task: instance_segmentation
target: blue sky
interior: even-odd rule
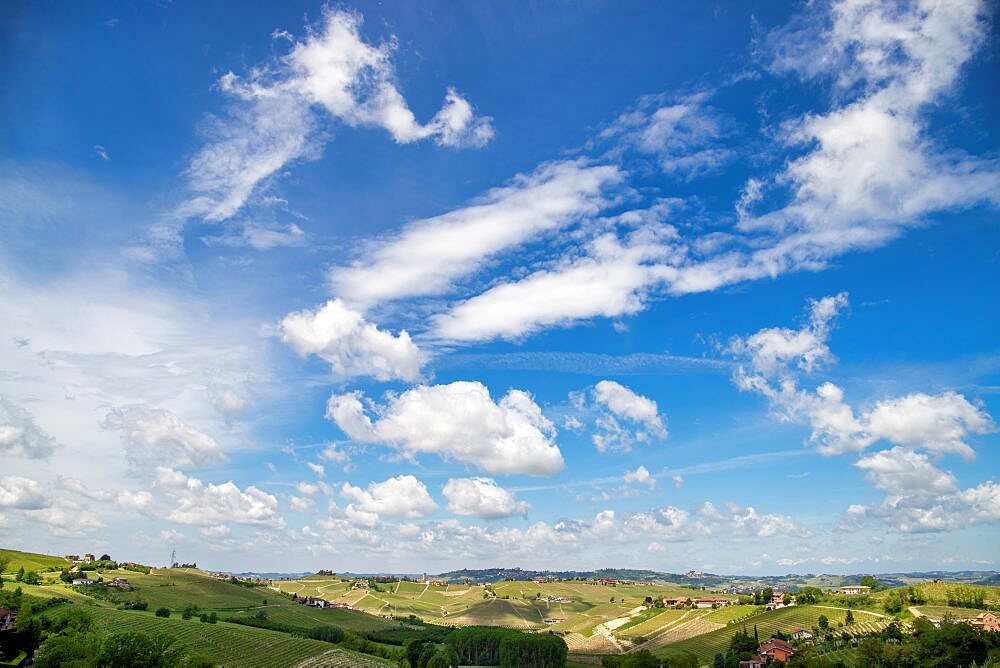
[[[1000,176],[996,17],[985,3],[835,3],[651,4],[396,3],[244,5],[165,3],[10,3],[0,14],[0,457],[0,543],[49,552],[96,552],[161,564],[175,547],[181,560],[233,570],[441,571],[458,567],[592,568],[610,566],[745,573],[995,569],[1000,523],[998,291]]]

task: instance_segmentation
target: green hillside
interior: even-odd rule
[[[768,638],[777,631],[789,633],[796,627],[810,629],[818,625],[819,616],[826,616],[831,626],[835,628],[844,623],[846,618],[846,610],[817,606],[801,605],[765,612],[747,619],[745,627],[752,634],[755,627],[761,640]],[[686,650],[695,654],[702,663],[710,662],[716,653],[726,653],[733,634],[744,628],[743,624],[737,623],[669,645],[671,648]],[[863,611],[853,610],[857,622],[879,620],[883,618]]]
[[[241,666],[263,668],[294,665],[310,657],[321,655],[333,649],[330,644],[319,641],[293,637],[282,633],[221,622],[217,624],[206,624],[195,619],[187,620],[176,618],[159,618],[148,612],[126,611],[100,607],[89,607],[88,612],[93,615],[98,627],[103,632],[139,631],[146,633],[164,633],[174,637],[187,653],[203,653],[209,656],[221,666]],[[63,606],[53,613],[53,618],[57,618],[71,607]]]
[[[15,573],[22,567],[27,571],[35,571],[39,572],[57,570],[67,567],[70,563],[63,557],[26,552],[16,550],[0,549],[0,561],[6,560],[7,564],[3,571],[5,573]]]

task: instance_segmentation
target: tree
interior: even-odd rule
[[[767,604],[772,602],[774,594],[773,589],[769,587],[762,590],[761,595],[762,604],[766,605]]]
[[[724,668],[725,664],[724,658],[721,653],[716,653],[713,662],[713,668]]]
[[[23,579],[24,583],[31,585],[38,585],[41,581],[39,576],[36,571],[29,571],[23,575]]]
[[[828,618],[824,615],[820,615],[818,618],[818,625],[821,630],[825,632],[829,629],[829,622]]]
[[[865,575],[860,580],[860,585],[870,587],[873,591],[877,591],[879,588],[879,584],[875,577],[871,575]]]
[[[110,561],[111,559],[110,555],[108,554],[104,554],[100,556],[99,561]]]
[[[15,581],[19,582],[23,581],[23,579],[25,574],[25,570],[23,566],[21,566],[17,572],[15,577]]]
[[[845,625],[849,625],[853,624],[855,620],[853,614],[853,612],[849,609],[848,609],[846,614],[845,621]]]
[[[155,616],[166,618],[170,617],[171,612],[169,608],[165,607],[159,607],[155,612]]]
[[[174,668],[180,659],[180,650],[171,646],[174,642],[174,638],[163,634],[148,635],[140,632],[121,632],[108,635],[102,642],[97,664],[107,668],[130,668],[136,666],[147,668]]]

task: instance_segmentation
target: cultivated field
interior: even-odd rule
[[[23,567],[26,571],[47,572],[68,567],[70,564],[62,557],[11,550],[0,549],[0,561],[7,559],[8,563],[3,572],[13,574]]]
[[[90,607],[87,611],[94,616],[97,626],[104,632],[138,631],[146,633],[165,633],[174,637],[187,653],[203,653],[211,657],[221,666],[240,666],[265,668],[294,665],[311,657],[328,652],[331,648],[330,644],[319,641],[292,637],[282,633],[221,622],[214,624],[203,623],[194,618],[190,620],[175,618],[159,618],[148,612],[126,611],[100,607]],[[64,606],[54,610],[52,616],[57,617],[71,607]]]
[[[826,616],[832,628],[836,628],[845,622],[846,610],[825,607],[802,605],[764,612],[746,620],[746,630],[752,634],[755,626],[760,639],[766,639],[778,630],[788,633],[797,627],[811,629],[816,626],[821,615]],[[744,628],[743,624],[737,623],[699,634],[677,642],[672,647],[690,651],[696,655],[701,662],[710,662],[717,652],[725,653],[734,634]],[[868,622],[879,622],[885,618],[863,611],[853,610],[856,625]]]

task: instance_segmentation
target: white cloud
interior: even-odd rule
[[[597,383],[594,388],[594,399],[596,403],[605,406],[610,412],[619,417],[643,424],[650,432],[661,438],[666,437],[666,429],[656,402],[644,396],[636,394],[628,388],[614,381],[604,380]]]
[[[748,357],[752,372],[766,377],[785,376],[792,364],[804,371],[811,372],[823,364],[832,362],[834,358],[827,345],[832,320],[849,305],[847,292],[810,302],[808,322],[796,331],[785,328],[766,328],[744,339],[737,337],[731,340],[728,350],[738,356]],[[741,368],[740,374],[745,375]]]
[[[559,229],[585,216],[594,215],[610,204],[603,190],[623,179],[623,174],[616,166],[600,165],[592,166],[579,161],[564,161],[544,164],[531,173],[516,176],[509,185],[489,191],[484,197],[468,206],[442,215],[410,223],[397,235],[369,250],[362,259],[350,266],[334,268],[330,278],[333,292],[353,304],[368,305],[404,297],[439,294],[450,290],[455,280],[480,268],[486,259],[543,233]]]
[[[321,478],[325,477],[326,470],[324,466],[320,464],[310,462],[306,462],[306,464],[314,474]]]
[[[219,484],[207,483],[167,467],[162,467],[157,470],[156,485],[178,504],[166,517],[169,521],[181,524],[204,526],[233,523],[283,529],[285,522],[278,514],[278,502],[275,496],[266,493],[251,485],[242,490],[232,481]]]
[[[666,173],[691,178],[713,172],[733,157],[733,151],[717,144],[724,134],[722,119],[717,112],[706,106],[708,93],[700,93],[669,102],[658,96],[643,98],[636,109],[623,114],[599,135],[604,139],[615,139],[621,145],[626,145],[643,154],[655,156],[660,166]]]
[[[588,420],[593,420],[594,429],[591,438],[599,452],[629,452],[635,443],[646,443],[653,439],[664,439],[668,436],[664,417],[660,414],[656,402],[641,395],[614,381],[603,380],[586,392],[574,392],[570,394],[570,403],[580,416]],[[584,424],[577,416],[569,416],[568,420],[582,428]]]
[[[55,451],[55,440],[37,425],[32,415],[27,410],[0,395],[0,453],[7,457],[21,457],[39,459],[48,457]]]
[[[262,182],[274,176],[291,161],[317,158],[328,135],[320,130],[322,119],[318,109],[350,126],[373,126],[385,128],[399,144],[431,138],[444,147],[483,146],[494,136],[490,117],[476,116],[470,104],[453,89],[448,88],[442,107],[427,124],[419,124],[397,87],[391,57],[396,41],[376,46],[366,43],[360,35],[360,15],[326,8],[322,24],[300,41],[292,40],[291,51],[279,59],[253,68],[245,78],[230,72],[219,79],[219,87],[233,102],[226,118],[210,118],[205,129],[208,142],[192,159],[187,173],[191,186],[197,194],[180,209],[181,216],[199,215],[210,221],[221,221],[236,215]]]
[[[644,466],[641,465],[633,471],[626,471],[623,478],[626,483],[635,483],[648,486],[650,490],[656,487],[657,481]]]
[[[0,478],[0,507],[5,507],[26,510],[42,509],[50,505],[51,501],[41,484],[35,480],[15,475],[10,475]]]
[[[613,318],[638,312],[644,307],[649,291],[668,276],[660,262],[673,256],[675,252],[670,242],[676,238],[676,229],[666,225],[646,225],[628,235],[623,244],[615,234],[603,234],[590,242],[583,256],[565,258],[554,268],[537,271],[522,279],[500,283],[480,294],[457,304],[450,311],[434,318],[434,332],[442,338],[455,341],[479,341],[500,338],[515,339],[548,327],[565,326],[598,316]]]
[[[371,376],[379,380],[397,379],[412,381],[418,379],[424,356],[404,329],[396,336],[366,321],[361,314],[349,308],[339,298],[329,301],[317,311],[304,310],[287,315],[281,322],[282,339],[301,356],[315,354],[330,363],[333,373],[340,378]]]
[[[854,465],[866,472],[866,476],[874,486],[890,495],[899,497],[917,494],[927,494],[938,495],[951,493],[957,490],[957,482],[953,475],[941,471],[931,463],[927,455],[911,451],[897,446],[889,450],[878,452],[858,460]]]
[[[228,418],[243,412],[249,407],[249,401],[238,391],[232,387],[213,383],[209,388],[209,397],[212,404],[219,412]]]
[[[374,423],[365,412],[360,393],[332,395],[327,406],[327,416],[353,440],[370,443],[385,443],[411,457],[420,453],[431,453],[468,463],[486,472],[497,474],[553,475],[565,466],[560,451],[553,441],[556,430],[527,392],[511,389],[497,404],[493,401],[487,388],[479,382],[460,382],[445,385],[417,386],[397,396],[388,394],[386,404],[375,409],[378,416]]]
[[[122,430],[127,459],[132,466],[143,469],[159,466],[186,468],[193,468],[224,460],[223,450],[214,439],[184,423],[174,414],[166,410],[141,407],[128,407],[109,411],[101,424],[108,429]]]
[[[523,501],[517,501],[511,492],[501,487],[491,478],[476,477],[474,478],[463,478],[449,479],[443,489],[443,493],[448,502],[448,510],[458,515],[474,516],[486,519],[494,519],[518,515],[526,517],[529,504]]]
[[[741,390],[755,391],[767,397],[782,420],[808,421],[812,429],[810,439],[821,454],[830,455],[863,450],[880,441],[941,454],[955,453],[972,460],[975,453],[966,441],[971,434],[986,434],[996,429],[992,419],[985,411],[969,402],[965,397],[952,391],[931,395],[919,392],[878,401],[868,410],[857,411],[845,402],[843,390],[831,382],[822,383],[813,393],[798,387],[798,373],[812,371],[818,366],[834,359],[827,345],[832,318],[847,305],[846,293],[811,302],[809,322],[797,331],[781,328],[767,328],[745,339],[737,337],[730,342],[728,350],[746,361],[736,369],[734,380]]]
[[[347,507],[364,513],[411,518],[418,518],[437,510],[437,505],[431,497],[424,484],[412,475],[400,475],[381,482],[371,482],[365,490],[344,482],[340,494],[354,502]]]
[[[306,242],[306,233],[295,223],[269,225],[253,223],[243,223],[236,229],[230,231],[223,235],[202,237],[202,239],[208,246],[249,247],[259,251],[266,251],[282,247],[294,247],[303,246]]]

